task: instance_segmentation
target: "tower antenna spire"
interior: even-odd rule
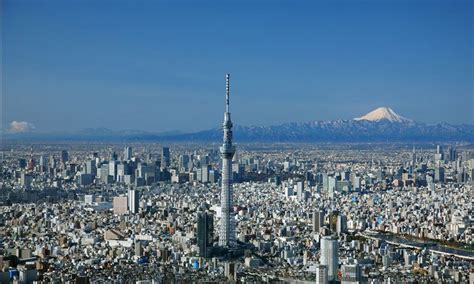
[[[228,72],[226,75],[226,112],[229,112],[229,104],[230,88],[230,75]]]

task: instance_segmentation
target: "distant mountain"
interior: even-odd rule
[[[391,122],[405,123],[406,122],[414,122],[411,120],[403,117],[394,112],[391,108],[387,107],[380,107],[359,118],[354,118],[354,120],[361,121],[359,120],[376,121],[381,121],[385,120]]]
[[[3,138],[15,140],[105,140],[126,140],[137,139],[142,140],[157,139],[161,137],[165,137],[179,135],[184,133],[177,131],[171,131],[155,133],[137,130],[113,130],[106,128],[89,128],[74,132],[35,132],[37,131],[18,133],[5,133]]]
[[[458,126],[446,123],[431,124],[419,123],[399,115],[387,107],[380,107],[361,117],[350,120],[316,121],[299,123],[286,123],[274,126],[245,126],[235,125],[233,130],[235,142],[423,142],[446,141],[461,141],[474,142],[474,125],[463,124]],[[215,128],[193,133],[181,133],[176,131],[159,133],[154,133],[132,130],[116,131],[105,128],[94,128],[72,133],[52,133],[48,134],[30,133],[4,135],[6,139],[65,140],[104,140],[155,141],[195,141],[218,142],[222,140],[222,128]]]
[[[385,142],[442,141],[469,141],[474,142],[474,125],[454,125],[443,123],[433,125],[429,125],[421,123],[405,123],[391,122],[387,120],[376,121],[360,120],[338,120],[334,121],[318,121],[302,123],[287,123],[275,126],[234,126],[234,141],[239,142],[250,142],[254,141],[269,142]],[[222,138],[222,131],[218,128],[194,133],[163,137],[168,140],[179,141],[220,141]]]
[[[390,107],[380,107],[361,117],[350,120],[318,121],[299,123],[289,123],[273,126],[234,126],[234,141],[239,142],[261,141],[274,142],[376,142],[391,141],[404,142],[427,141],[474,141],[474,125],[453,125],[445,123],[431,124],[417,123],[394,112]],[[221,128],[216,128],[199,132],[165,137],[170,140],[185,141],[219,141],[223,138]]]

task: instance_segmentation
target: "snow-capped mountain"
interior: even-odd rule
[[[403,117],[397,114],[391,109],[387,107],[381,107],[359,118],[347,120],[317,121],[288,123],[272,126],[245,126],[235,125],[233,130],[235,143],[246,142],[409,142],[422,141],[426,142],[445,141],[463,141],[474,142],[474,125],[454,125],[445,123],[431,124],[419,123]],[[17,135],[9,134],[3,138],[55,140],[65,139],[70,140],[110,140],[159,141],[195,141],[220,142],[222,138],[222,130],[217,122],[215,128],[192,133],[179,133],[175,132],[161,133],[145,133],[138,131],[113,131],[105,129],[90,129],[76,133],[48,135],[30,134]]]
[[[454,125],[443,123],[430,125],[416,122],[408,123],[392,122],[388,120],[373,121],[363,120],[335,120],[333,121],[317,121],[301,123],[289,123],[273,126],[234,126],[234,139],[236,143],[243,142],[408,142],[423,141],[427,142],[442,141],[467,141],[474,142],[474,125]],[[178,141],[213,141],[220,142],[222,138],[222,131],[219,127],[213,129],[187,134],[166,137],[167,140]]]
[[[349,120],[317,121],[298,123],[289,123],[273,126],[234,126],[234,133],[235,141],[248,142],[260,141],[277,142],[348,142],[403,141],[407,142],[418,141],[474,141],[474,125],[452,125],[447,123],[427,124],[415,122],[398,114],[389,107],[380,107],[363,116]],[[221,128],[217,128],[198,132],[167,137],[171,140],[220,141],[222,134]]]
[[[403,123],[413,122],[413,121],[395,113],[391,108],[387,107],[380,107],[361,117],[355,118],[353,119],[357,121],[363,120],[372,121],[381,121],[385,120],[390,122],[394,122]]]

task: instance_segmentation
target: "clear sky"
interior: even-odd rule
[[[4,127],[14,121],[34,124],[37,131],[72,131],[93,127],[146,130],[156,132],[172,130],[191,131],[219,127],[223,118],[226,72],[231,72],[231,109],[234,123],[244,125],[270,125],[293,121],[348,119],[362,115],[379,106],[388,106],[403,116],[422,122],[474,123],[474,78],[473,67],[474,1],[386,1],[157,1],[3,0],[1,6],[3,76],[2,113]]]

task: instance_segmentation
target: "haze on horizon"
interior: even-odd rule
[[[323,1],[319,2],[263,1],[198,1],[60,1],[6,0],[1,3],[3,89],[1,103],[3,128],[7,129],[12,121],[16,127],[48,132],[100,127],[115,129],[133,129],[157,132],[173,130],[192,131],[220,127],[224,110],[225,72],[231,73],[231,109],[233,122],[240,125],[273,125],[285,122],[358,118],[378,107],[387,106],[402,116],[422,122],[474,123],[473,21],[474,1]]]

